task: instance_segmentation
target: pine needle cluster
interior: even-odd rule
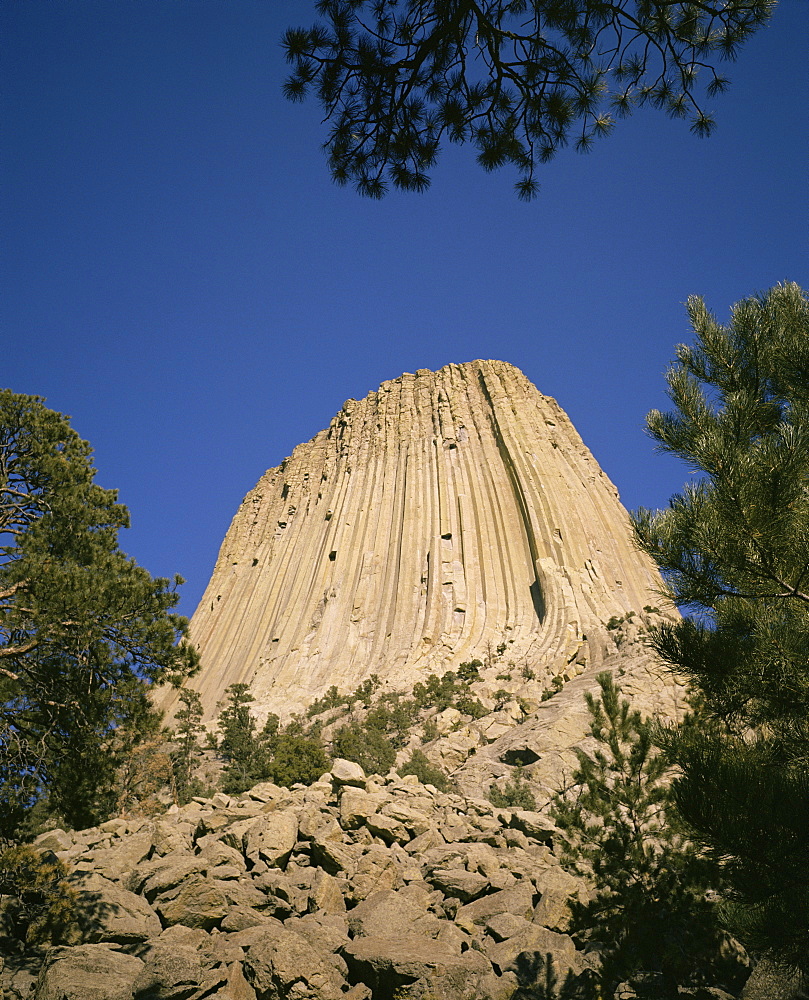
[[[476,0],[321,0],[316,7],[322,19],[310,28],[291,28],[282,42],[293,71],[283,87],[286,97],[298,102],[313,90],[332,126],[325,146],[333,178],[340,184],[353,182],[361,194],[381,198],[391,184],[402,190],[424,191],[444,140],[475,145],[478,163],[488,172],[509,163],[518,169],[517,194],[528,201],[537,194],[536,168],[570,142],[584,152],[638,106],[651,105],[673,117],[687,119],[696,135],[708,135],[715,124],[703,101],[727,89],[727,82],[710,60],[732,59],[747,37],[764,24],[775,6],[772,0]]]
[[[700,719],[664,735],[663,747],[681,773],[673,785],[677,807],[695,837],[705,845],[728,887],[722,907],[728,924],[749,948],[809,973],[809,723],[809,314],[809,298],[796,284],[784,284],[735,305],[728,326],[720,325],[697,297],[688,301],[689,314],[697,337],[694,346],[681,346],[668,379],[673,412],[649,414],[648,427],[661,449],[680,456],[701,478],[672,499],[667,510],[638,512],[634,519],[638,541],[663,570],[671,599],[692,616],[657,629],[653,643],[664,660],[693,683]]]
[[[550,812],[564,834],[563,863],[593,884],[593,896],[587,903],[573,902],[573,931],[582,943],[601,953],[600,986],[609,997],[620,982],[642,972],[659,973],[673,996],[681,985],[707,981],[715,985],[724,972],[718,960],[722,937],[708,893],[710,871],[702,855],[686,837],[672,805],[668,763],[655,744],[655,725],[630,706],[609,672],[599,674],[600,696],[587,695],[593,749],[577,749],[578,764],[567,787],[555,795]]]

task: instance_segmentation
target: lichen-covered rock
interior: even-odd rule
[[[366,776],[362,767],[357,763],[340,758],[336,758],[333,763],[330,771],[330,775],[335,784],[360,787],[364,787],[366,783]]]
[[[558,866],[552,866],[535,876],[534,881],[535,886],[540,895],[540,899],[535,909],[533,920],[536,923],[554,930],[565,931],[569,928],[571,918],[570,901],[575,898],[580,898],[584,895],[581,881]]]
[[[417,934],[427,937],[436,937],[440,929],[440,921],[433,915],[425,912],[424,908],[402,891],[382,890],[372,894],[348,912],[348,926],[353,937],[369,937],[378,935],[382,929],[387,937]]]
[[[247,858],[254,863],[260,860],[272,867],[284,868],[297,841],[298,827],[296,814],[289,811],[277,811],[263,815],[254,821],[244,835],[244,848]]]
[[[490,880],[484,876],[460,869],[435,869],[427,877],[429,882],[438,889],[446,896],[454,897],[466,903],[484,895],[491,887]]]
[[[154,906],[166,926],[181,924],[187,927],[209,930],[217,926],[227,914],[231,905],[227,896],[217,884],[200,875],[191,875],[172,894],[159,897]]]
[[[372,844],[358,860],[350,879],[349,897],[354,903],[365,899],[373,893],[385,889],[399,889],[404,883],[401,866],[385,848]]]
[[[341,1000],[344,982],[332,963],[301,934],[285,928],[266,928],[249,947],[244,962],[245,977],[261,1000]]]
[[[528,920],[532,917],[534,892],[531,885],[518,884],[515,888],[502,890],[480,898],[461,907],[456,913],[454,919],[457,925],[471,934],[475,934],[478,928],[482,927],[489,917],[502,913],[510,913]]]
[[[37,981],[33,996],[34,1000],[132,1000],[133,985],[144,964],[139,958],[121,952],[106,944],[86,944],[73,947],[53,949],[48,955]]]
[[[371,987],[375,996],[385,997],[398,996],[407,997],[405,990],[419,981],[423,984],[413,996],[425,995],[424,990],[429,986],[436,995],[449,1000],[461,1000],[469,995],[476,980],[491,974],[491,966],[480,953],[470,950],[461,955],[443,943],[412,935],[362,937],[349,942],[343,951],[352,979],[358,979]],[[452,982],[458,983],[451,992],[446,992]]]
[[[556,971],[562,979],[571,968],[576,974],[586,967],[581,955],[576,949],[573,940],[568,936],[557,933],[525,920],[508,937],[498,942],[484,942],[483,952],[499,972],[514,971],[518,955],[525,952],[552,955]]]
[[[109,942],[124,945],[133,945],[159,935],[162,926],[157,915],[144,898],[133,893],[97,873],[76,873],[69,877],[69,882],[76,894],[76,911],[78,930],[82,940],[87,943]]]

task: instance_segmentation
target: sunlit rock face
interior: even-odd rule
[[[231,683],[249,683],[260,715],[272,710],[284,717],[303,708],[333,685],[344,693],[374,673],[391,689],[409,688],[417,680],[475,658],[484,660],[502,646],[501,659],[531,666],[539,676],[579,671],[612,647],[604,623],[655,602],[660,580],[652,564],[634,548],[628,519],[616,492],[555,400],[541,395],[519,370],[505,362],[481,360],[401,375],[360,401],[348,400],[329,426],[264,475],[242,503],[225,538],[210,582],[191,624],[192,638],[202,654],[202,670],[195,680],[208,718],[215,716]]]

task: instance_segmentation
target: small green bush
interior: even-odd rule
[[[279,735],[272,749],[272,758],[269,764],[269,778],[276,784],[287,787],[297,783],[312,784],[329,769],[331,763],[321,742],[310,736],[286,731]]]
[[[710,895],[712,871],[704,852],[690,841],[674,807],[668,763],[654,744],[655,724],[632,708],[609,672],[599,673],[600,696],[585,695],[590,717],[590,732],[598,745],[592,754],[577,748],[578,765],[572,775],[572,782],[555,795],[550,813],[565,837],[557,849],[567,870],[593,881],[594,895],[585,903],[573,901],[571,935],[601,946],[599,985],[605,996],[611,996],[619,982],[640,974],[661,976],[666,996],[676,996],[680,985],[717,984],[736,992],[742,970],[730,953],[723,954],[723,933]]]
[[[440,791],[448,792],[454,788],[453,784],[447,776],[438,768],[432,765],[424,753],[420,749],[415,749],[409,760],[398,769],[399,776],[404,776],[410,774],[415,775],[422,784],[430,784]]]
[[[362,723],[356,722],[341,727],[334,735],[332,742],[332,751],[334,756],[358,763],[367,774],[387,775],[395,761],[396,749],[384,731],[368,727]]]
[[[531,811],[536,811],[536,801],[527,782],[524,778],[522,766],[518,766],[513,779],[509,780],[502,790],[493,785],[489,790],[489,800],[497,808],[517,809]]]
[[[76,895],[66,881],[68,868],[50,852],[41,853],[29,845],[18,845],[0,851],[0,926],[7,936],[18,941],[24,948],[39,947],[60,943],[75,920]]]
[[[480,674],[480,669],[483,665],[479,658],[474,660],[462,663],[458,667],[457,675],[459,679],[467,683],[470,683],[478,679]]]

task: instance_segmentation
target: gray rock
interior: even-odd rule
[[[344,892],[346,888],[345,882],[334,877],[321,869],[317,869],[316,875],[312,882],[309,894],[308,911],[313,912],[320,912],[328,914],[340,914],[345,912],[346,908]]]
[[[133,1000],[187,1000],[198,992],[206,975],[205,965],[198,951],[191,945],[175,944],[171,947],[165,946],[156,948],[148,957],[144,966],[132,984]]]
[[[94,866],[107,877],[116,879],[124,876],[150,857],[153,850],[152,835],[149,830],[143,830],[123,838],[108,848],[96,850],[93,858]]]
[[[393,858],[390,852],[381,846],[373,845],[359,859],[351,876],[349,896],[352,901],[358,902],[383,889],[399,889],[404,884],[399,865]]]
[[[403,845],[408,843],[412,838],[408,830],[403,824],[389,816],[379,813],[375,813],[367,818],[365,825],[370,832],[383,840],[388,844],[398,843]]]
[[[410,835],[408,840],[422,835],[432,828],[432,820],[427,813],[409,804],[404,804],[395,799],[384,804],[381,809],[382,814],[391,818],[403,825]],[[429,810],[431,802],[426,806]]]
[[[401,891],[384,890],[374,893],[348,912],[348,926],[353,937],[369,937],[378,935],[383,928],[386,937],[417,934],[432,937],[437,936],[441,923],[434,915],[425,912],[424,908]]]
[[[569,902],[582,894],[582,886],[580,881],[560,867],[554,866],[537,875],[533,881],[541,897],[534,913],[533,922],[558,931],[565,931],[570,927],[571,913]]]
[[[350,942],[343,951],[352,978],[370,986],[375,996],[390,997],[395,994],[404,998],[409,995],[405,990],[421,982],[413,996],[426,998],[428,989],[444,1000],[461,1000],[473,994],[471,988],[476,980],[491,973],[491,966],[480,953],[470,950],[461,955],[445,945],[416,935],[402,935],[396,937],[378,936],[358,938]],[[454,980],[457,984],[451,993],[446,990]]]
[[[487,932],[493,937],[496,942],[500,942],[513,937],[525,930],[525,926],[527,922],[524,917],[517,916],[514,914],[505,912],[494,915],[486,920],[484,925]]]
[[[230,908],[220,924],[220,930],[227,932],[235,932],[243,930],[250,927],[260,926],[267,918],[251,907],[235,905]]]
[[[73,846],[74,840],[72,836],[62,829],[57,828],[39,835],[33,843],[36,848],[41,851],[50,851],[57,852],[66,851]]]
[[[206,866],[205,860],[187,853],[176,851],[164,856],[155,858],[138,866],[124,882],[126,888],[134,892],[143,894],[151,902],[158,896],[178,886],[189,876],[202,872]]]
[[[483,946],[484,954],[500,972],[514,971],[517,957],[524,952],[553,955],[555,969],[562,979],[570,968],[576,973],[581,972],[585,966],[571,938],[535,924],[525,921],[523,927],[506,939],[496,943],[485,942]]]
[[[334,760],[330,773],[331,777],[335,784],[340,785],[350,785],[360,787],[364,787],[366,780],[365,772],[359,764],[339,758]]]
[[[527,836],[541,843],[551,843],[561,836],[561,831],[544,815],[535,811],[517,810],[512,813],[510,825]]]
[[[337,914],[312,913],[300,917],[292,918],[285,924],[286,928],[300,934],[307,939],[314,948],[322,953],[335,953],[344,946],[348,939],[349,927],[345,917]]]
[[[243,950],[227,935],[210,936],[201,930],[178,925],[167,929],[153,941],[144,957],[145,965],[133,986],[134,1000],[186,1000],[190,997],[208,996],[215,990],[226,989],[231,976],[230,970],[234,964],[242,962]],[[219,996],[224,1000],[228,993],[218,992]],[[253,1000],[248,993],[246,1000]]]
[[[457,869],[435,869],[427,876],[427,880],[446,896],[456,898],[464,902],[469,902],[482,896],[490,889],[490,880],[480,874]]]
[[[153,849],[157,856],[166,856],[175,852],[190,852],[192,848],[192,834],[196,825],[189,822],[177,821],[173,822],[167,819],[158,818],[154,820],[148,831],[151,837]]]
[[[741,1000],[797,1000],[805,995],[802,988],[807,985],[798,970],[778,963],[774,960],[765,958],[760,961],[751,974],[741,994]]]
[[[75,873],[67,879],[76,892],[77,897],[76,912],[81,939],[86,943],[110,942],[126,945],[131,945],[160,935],[161,924],[157,915],[142,897],[130,892],[108,879],[96,873]]]
[[[214,883],[200,875],[191,875],[172,897],[161,896],[154,905],[166,926],[181,924],[187,927],[209,930],[218,925],[228,912],[231,904],[223,891]]]
[[[431,825],[428,830],[414,838],[405,848],[409,854],[421,857],[428,851],[446,846],[446,841],[436,827]]]
[[[200,849],[199,857],[209,865],[208,872],[213,868],[218,868],[223,866],[234,867],[243,873],[246,869],[244,855],[239,851],[218,839],[213,839],[206,842]],[[222,877],[217,872],[215,877]]]
[[[132,987],[144,964],[139,958],[122,953],[105,944],[86,944],[69,948],[58,948],[50,951],[37,981],[32,1000],[132,1000]]]
[[[341,1000],[344,981],[330,961],[319,951],[315,949],[303,935],[284,928],[273,928],[265,928],[248,949],[244,962],[244,976],[262,1000],[286,1000],[289,996],[298,1000]]]
[[[244,848],[247,858],[254,862],[261,860],[271,867],[285,868],[297,840],[298,827],[296,815],[290,811],[279,811],[263,815],[254,821],[245,834],[244,839]]]
[[[528,920],[533,916],[533,886],[520,884],[513,888],[496,892],[467,904],[459,909],[455,916],[455,921],[460,928],[473,935],[492,916],[502,913],[510,913]]]
[[[339,807],[339,821],[343,829],[348,831],[355,830],[366,824],[367,820],[377,812],[385,801],[386,797],[383,793],[369,793],[364,788],[346,787],[341,793]]]

